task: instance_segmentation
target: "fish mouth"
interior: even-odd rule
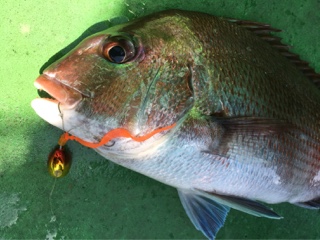
[[[34,85],[38,90],[38,93],[41,98],[41,99],[45,99],[49,101],[58,103],[64,107],[66,109],[70,109],[75,108],[78,104],[83,98],[84,97],[82,93],[81,93],[75,89],[47,76],[43,74],[42,74],[35,80]]]

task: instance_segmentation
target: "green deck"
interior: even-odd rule
[[[135,0],[95,0],[17,1],[1,0],[0,13],[1,18],[0,25],[0,160],[0,239],[35,238],[79,239],[132,238],[159,238],[163,239],[178,238],[200,239],[204,236],[192,226],[180,203],[176,190],[107,161],[92,150],[73,142],[68,144],[73,154],[73,165],[68,176],[57,180],[51,199],[51,205],[57,220],[52,222],[49,197],[54,180],[47,172],[46,165],[47,155],[54,146],[62,132],[45,122],[36,115],[30,105],[31,100],[38,95],[32,83],[38,74],[39,69],[51,56],[74,40],[92,24],[117,16],[125,16],[132,18],[164,9],[175,8],[202,11],[217,15],[263,22],[284,30],[280,35],[286,43],[294,46],[294,51],[299,54],[320,72],[320,2],[316,0],[235,0],[231,1],[215,0],[164,0],[156,1],[144,0],[145,4]],[[277,238],[295,239],[320,238],[320,211],[312,211],[286,204],[272,206],[274,210],[285,218],[281,220],[273,220],[258,218],[232,210],[229,215],[225,225],[218,234],[217,239],[240,238],[254,239]]]

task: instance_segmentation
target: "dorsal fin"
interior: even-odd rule
[[[289,52],[291,46],[286,45],[281,43],[281,38],[270,34],[273,32],[281,32],[281,30],[274,28],[267,24],[256,22],[228,18],[227,20],[243,27],[253,32],[267,42],[276,49],[291,62],[299,69],[303,72],[305,76],[311,80],[319,89],[320,87],[320,74],[316,73],[313,68],[310,67],[308,62],[304,61],[300,59],[299,55]]]

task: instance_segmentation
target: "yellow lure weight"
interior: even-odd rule
[[[51,175],[56,178],[64,177],[69,172],[71,165],[71,155],[67,149],[63,147],[63,146],[59,145],[53,149],[49,155],[47,164],[48,170]]]

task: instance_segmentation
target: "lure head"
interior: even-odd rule
[[[58,146],[54,148],[52,152],[49,155],[47,164],[49,173],[54,177],[57,178],[63,177],[69,172],[71,165],[71,156],[69,152],[64,148],[63,147],[58,145]]]

